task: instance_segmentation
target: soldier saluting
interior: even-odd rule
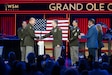
[[[46,35],[41,37],[42,39],[50,36],[51,35],[53,35],[53,42],[54,54],[55,60],[59,59],[57,58],[60,57],[61,53],[62,46],[61,48],[62,44],[62,31],[58,26],[58,20],[53,20],[52,24],[53,28],[50,32],[51,33],[46,34]]]

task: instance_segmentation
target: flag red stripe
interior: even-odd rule
[[[68,22],[58,22],[58,24],[68,24]],[[52,22],[47,22],[47,24],[52,24]]]

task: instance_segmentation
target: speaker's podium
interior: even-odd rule
[[[44,50],[44,41],[39,41],[37,42],[38,48],[38,55],[43,55],[45,51]]]
[[[40,55],[47,54],[51,56],[49,57],[55,57],[53,55],[53,51],[52,40],[48,40],[44,39],[45,40],[36,40],[36,45],[38,45],[38,47],[36,49],[36,55]]]

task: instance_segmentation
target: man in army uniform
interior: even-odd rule
[[[29,20],[29,22],[25,29],[24,33],[25,35],[24,40],[24,44],[26,48],[26,58],[27,58],[28,54],[32,52],[34,53],[34,38],[37,38],[39,37],[36,37],[34,31],[33,26],[34,26],[36,22],[35,18],[31,17]],[[26,60],[25,58],[26,62],[27,62],[27,59]]]
[[[70,45],[70,53],[71,57],[72,65],[75,64],[78,60],[78,56],[79,50],[78,52],[79,48],[79,44],[78,37],[80,35],[80,31],[78,27],[78,21],[76,20],[74,20],[72,24],[73,24],[73,27],[70,31],[70,39],[68,40]]]
[[[26,21],[23,21],[22,23],[22,27],[18,29],[17,33],[18,31],[18,36],[20,40],[20,44],[21,54],[21,61],[25,61],[25,56],[26,50],[24,44],[23,46],[24,40],[24,32],[25,28],[27,25]]]
[[[44,36],[41,37],[44,38],[51,36],[49,35],[53,35],[53,42],[54,54],[55,60],[59,59],[57,58],[60,57],[61,53],[62,46],[61,48],[62,44],[62,31],[58,26],[58,20],[53,20],[52,25],[53,25],[53,29],[49,32],[51,33],[49,33]]]

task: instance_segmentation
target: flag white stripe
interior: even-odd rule
[[[69,20],[58,20],[58,24],[60,22],[69,22]],[[52,23],[53,20],[47,20],[47,23]]]
[[[35,36],[44,36],[46,34],[35,34]],[[62,34],[62,37],[68,37],[68,34]]]
[[[68,27],[60,27],[63,31],[63,29],[66,30],[64,29],[68,30]],[[46,30],[52,30],[52,27],[47,27]]]
[[[51,31],[35,31],[35,34],[38,34],[43,33],[41,34],[45,33],[49,33]],[[62,33],[64,33],[68,34],[68,29],[67,31],[63,30],[62,29]]]
[[[44,38],[46,39],[42,39],[45,40],[53,40],[53,38]],[[68,38],[62,38],[62,40],[68,40]]]
[[[62,24],[58,24],[58,26],[67,26],[67,28],[69,24],[68,23],[64,23]],[[47,24],[47,26],[52,26],[52,24]]]

